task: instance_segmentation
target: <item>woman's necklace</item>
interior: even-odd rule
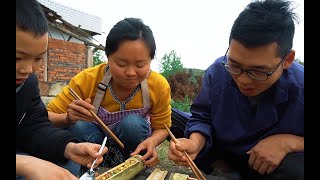
[[[126,108],[126,104],[131,101],[131,100],[140,89],[141,88],[140,84],[138,85],[130,95],[125,101],[120,101],[115,94],[112,88],[111,83],[109,83],[108,87],[110,91],[110,93],[115,101],[119,104],[120,104],[120,111],[124,111]]]

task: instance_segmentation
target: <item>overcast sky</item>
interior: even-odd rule
[[[134,0],[52,0],[59,3],[102,18],[102,26],[104,34],[94,38],[100,41],[100,44],[105,45],[105,39],[111,28],[119,21],[127,17],[134,17],[141,18],[146,25],[150,26],[154,34],[157,48],[156,52],[156,56],[152,63],[152,69],[159,72],[158,65],[164,54],[174,50],[180,58],[185,68],[190,68],[205,69],[218,57],[224,55],[228,45],[229,34],[233,23],[238,15],[251,0],[222,0],[218,1],[212,0]],[[296,25],[296,31],[292,48],[296,50],[296,57],[303,61],[304,59],[304,0],[294,0],[296,9],[295,12],[299,15],[300,23]]]

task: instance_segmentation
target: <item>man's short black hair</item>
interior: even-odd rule
[[[292,48],[295,28],[294,20],[297,20],[297,15],[293,12],[293,8],[291,8],[292,2],[284,0],[256,0],[247,5],[245,9],[241,12],[235,21],[232,28],[229,39],[229,43],[233,39],[238,41],[246,47],[256,47],[265,45],[270,44],[276,42],[278,46],[278,56],[281,57],[285,56]]]

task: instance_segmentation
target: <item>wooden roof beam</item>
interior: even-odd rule
[[[82,41],[91,46],[95,47],[95,49],[98,49],[103,51],[105,50],[104,46],[100,44],[101,45],[97,45],[86,39],[82,37],[67,30],[63,28],[62,28],[55,24],[50,22],[48,22],[49,24],[50,25],[67,34],[73,37]]]

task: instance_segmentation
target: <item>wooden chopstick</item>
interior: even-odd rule
[[[202,180],[200,179],[206,180],[206,179],[196,165],[187,153],[186,151],[182,151],[183,155],[187,158],[187,162],[188,164],[191,168],[193,172],[196,176],[198,180]],[[177,139],[175,137],[165,123],[164,125],[170,136],[176,144],[178,143]]]
[[[124,145],[111,130],[108,126],[106,126],[103,122],[92,110],[88,109],[91,114],[98,123],[103,129],[104,130],[109,133],[109,134],[123,150],[124,146]],[[80,96],[71,88],[69,87],[70,94],[77,100],[82,100]]]

